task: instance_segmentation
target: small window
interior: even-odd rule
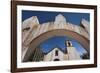
[[[31,28],[29,27],[25,28],[22,30],[25,31],[26,30],[27,31]]]
[[[71,46],[71,44],[72,43],[68,42],[68,46]]]
[[[58,50],[55,51],[55,56],[58,56]]]

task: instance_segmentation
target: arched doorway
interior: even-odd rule
[[[56,58],[56,59],[53,60],[55,61],[60,61],[60,60]]]

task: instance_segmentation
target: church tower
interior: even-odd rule
[[[78,52],[74,46],[73,46],[71,41],[67,40],[69,41],[66,41],[66,44],[68,57],[69,60],[77,60],[81,59],[81,58]]]

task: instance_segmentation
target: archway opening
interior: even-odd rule
[[[82,59],[87,59],[85,58],[89,59],[89,58],[88,54],[85,54],[86,50],[82,47],[84,46],[82,46],[75,40],[65,36],[56,36],[51,38],[50,38],[44,41],[40,44],[38,46],[33,53],[32,57],[31,55],[31,60],[29,61],[44,61],[43,58],[44,55],[46,54],[46,55],[51,52],[53,52],[53,49],[58,48],[60,48],[58,49],[64,53],[62,54],[66,54],[67,48],[68,47],[75,47],[75,48],[78,52],[80,56]],[[54,52],[54,55],[57,56],[58,56],[58,52],[60,52],[56,49]],[[55,59],[54,59],[53,61],[59,61]],[[67,44],[66,41],[69,41]]]
[[[55,61],[60,61],[60,60],[56,58],[56,59],[53,60]]]
[[[82,36],[74,32],[68,30],[62,29],[58,29],[54,30],[51,31],[47,32],[46,32],[40,35],[36,38],[32,40],[29,46],[29,48],[25,54],[24,53],[23,61],[27,61],[29,57],[32,53],[33,51],[34,53],[35,48],[39,46],[38,45],[42,43],[43,41],[47,41],[46,40],[55,36],[67,36],[73,39],[74,39],[80,43],[84,48],[85,49],[86,49],[89,54],[90,50],[89,45],[89,40]],[[73,37],[73,35],[74,35],[74,36]],[[33,45],[34,45],[34,46],[33,47]]]

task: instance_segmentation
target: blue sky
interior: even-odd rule
[[[57,14],[62,14],[66,19],[66,21],[72,23],[76,25],[80,25],[80,22],[82,18],[87,19],[85,20],[90,21],[90,14],[88,13],[78,13],[64,12],[55,12],[41,11],[28,11],[30,10],[26,11],[28,10],[22,10],[22,21],[23,21],[28,18],[32,16],[37,16],[41,25],[42,23],[46,22],[54,21],[55,20],[55,16],[59,15]],[[41,43],[40,47],[41,47],[43,52],[45,52],[45,53],[49,51],[53,48],[57,46],[58,46],[62,49],[65,49],[66,48],[65,44],[65,40],[71,39],[73,46],[75,46],[75,47],[79,52],[81,54],[85,51],[83,47],[75,40],[68,37],[62,36],[57,36],[53,37],[47,40],[42,43]]]
[[[85,52],[84,48],[75,40],[65,36],[57,36],[53,37],[47,40],[42,43],[41,43],[40,47],[41,47],[43,52],[46,53],[47,53],[54,48],[58,47],[62,49],[63,50],[67,49],[66,48],[65,41],[69,40],[70,39],[73,45],[79,53],[79,54],[83,54],[81,53]]]
[[[41,11],[31,11],[23,10],[22,13],[22,21],[32,16],[37,16],[39,20],[40,24],[45,23],[43,22],[54,21],[55,20],[55,16],[59,15],[57,14],[62,14],[66,19],[67,22],[70,22],[74,24],[79,25],[82,18],[86,19],[86,20],[90,21],[90,14],[88,13],[78,13],[64,12],[55,12]]]

